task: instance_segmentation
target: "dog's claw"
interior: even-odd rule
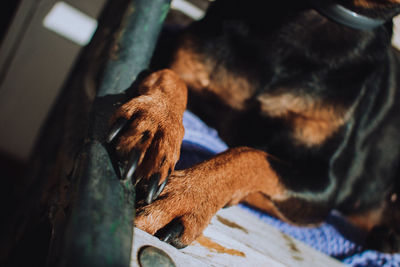
[[[114,124],[111,128],[111,129],[108,134],[106,140],[107,143],[111,143],[115,138],[127,124],[128,122],[128,120],[124,118],[119,118]]]
[[[134,150],[131,154],[129,159],[125,167],[125,170],[122,177],[123,180],[128,180],[132,178],[135,171],[137,167],[140,156],[140,152],[139,154],[138,151]]]
[[[158,198],[158,197],[161,193],[165,187],[168,181],[168,176],[158,188],[158,190],[154,196],[154,199],[153,200],[157,198]]]
[[[182,234],[184,229],[184,228],[181,222],[177,219],[171,221],[167,226],[156,233],[156,235],[160,240],[164,242],[169,243],[179,248],[184,247],[178,239]]]
[[[160,173],[155,173],[150,177],[148,187],[148,192],[147,196],[146,201],[147,204],[151,204],[157,196],[158,190],[159,192],[159,188],[158,184],[160,180]]]

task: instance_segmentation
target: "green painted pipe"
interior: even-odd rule
[[[76,195],[65,235],[64,253],[61,262],[61,266],[130,266],[130,261],[133,232],[134,208],[134,201],[135,195],[132,183],[120,181],[111,162],[104,138],[108,130],[107,122],[114,109],[113,104],[124,99],[124,90],[130,87],[140,72],[147,68],[154,50],[159,33],[169,8],[170,0],[134,0],[126,18],[118,43],[113,46],[118,48],[116,54],[110,57],[105,69],[103,79],[93,106],[91,117],[91,123],[86,145],[78,160],[78,165],[71,181],[76,188]]]

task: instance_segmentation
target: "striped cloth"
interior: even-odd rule
[[[365,238],[365,234],[350,224],[336,212],[332,212],[326,222],[318,227],[309,228],[290,225],[252,208],[244,205],[239,205],[244,209],[266,223],[271,225],[279,229],[283,232],[330,256],[337,258],[347,265],[356,267],[367,266],[385,266],[389,267],[400,266],[400,254],[387,254],[369,250],[363,250],[362,243]],[[217,132],[206,125],[197,117],[190,112],[186,111],[184,115],[183,122],[185,129],[185,134],[181,151],[181,157],[177,165],[177,169],[183,169],[209,158],[214,155],[227,149],[227,145],[219,138]]]

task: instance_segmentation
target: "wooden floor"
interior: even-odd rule
[[[134,242],[132,254],[131,266],[140,266],[138,260],[138,253],[142,247],[153,246],[159,248],[169,255],[175,263],[177,267],[184,266],[238,266],[242,267],[249,266],[302,266],[306,267],[315,266],[344,266],[340,262],[323,254],[292,238],[261,221],[255,216],[237,206],[219,211],[201,237],[192,244],[184,249],[178,250],[171,246],[144,232],[139,229],[135,228]]]

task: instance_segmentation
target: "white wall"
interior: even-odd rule
[[[28,159],[40,129],[58,94],[80,50],[81,46],[43,27],[43,20],[57,1],[53,0],[38,0],[36,1],[22,1],[14,20],[0,50],[0,78],[0,102],[0,151],[23,161]],[[98,17],[105,0],[66,0],[65,2],[94,18]]]

